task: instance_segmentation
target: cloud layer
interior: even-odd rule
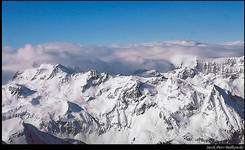
[[[207,58],[214,57],[221,57],[244,56],[244,42],[229,42],[221,45],[201,43],[192,41],[165,41],[163,42],[154,42],[137,44],[117,45],[100,46],[92,45],[82,45],[70,43],[49,43],[36,45],[26,44],[23,48],[14,49],[10,47],[4,47],[2,50],[2,68],[3,74],[2,79],[3,83],[12,78],[13,73],[32,67],[34,63],[40,64],[45,63],[57,64],[58,63],[69,66],[74,67],[76,66],[85,71],[91,69],[96,69],[100,72],[108,72],[114,74],[130,74],[139,69],[155,69],[161,71],[166,71],[171,69],[171,64],[175,64],[182,58],[187,56],[188,59],[194,56]]]

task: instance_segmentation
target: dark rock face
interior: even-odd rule
[[[26,97],[35,93],[36,91],[30,89],[25,86],[20,84],[17,84],[13,86],[9,86],[8,89],[12,95],[16,95],[18,97]]]
[[[17,77],[23,73],[23,72],[18,71],[13,75],[12,80],[16,79]]]
[[[63,139],[59,138],[47,133],[41,131],[37,129],[37,128],[30,124],[25,123],[23,124],[24,128],[24,132],[26,139],[27,143],[30,144],[86,144],[78,140],[70,139]]]

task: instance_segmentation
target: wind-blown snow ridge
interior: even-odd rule
[[[209,59],[194,58],[194,64],[188,65],[187,61],[182,61],[176,69],[166,73],[161,73],[154,70],[139,70],[132,76],[110,75],[106,73],[97,73],[94,69],[87,72],[77,72],[76,70],[68,68],[59,64],[55,65],[43,64],[35,68],[16,73],[11,82],[2,86],[2,117],[3,131],[2,138],[4,142],[9,143],[86,143],[146,143],[150,144],[159,143],[183,143],[187,144],[198,143],[243,143],[244,135],[244,61],[244,57],[240,57]]]

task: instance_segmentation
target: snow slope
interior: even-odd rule
[[[2,140],[7,143],[61,143],[85,143],[89,144],[100,143],[126,143],[130,144],[143,143],[151,144],[160,143],[173,143],[184,144],[203,143],[243,143],[244,134],[244,57],[208,59],[195,58],[194,60],[176,63],[176,69],[166,73],[160,73],[154,70],[150,71],[141,70],[134,75],[128,76],[123,76],[119,75],[113,76],[106,73],[97,74],[95,70],[84,72],[78,72],[61,65],[55,65],[43,64],[36,68],[29,69],[22,72],[17,72],[12,81],[7,84],[2,86]],[[189,65],[188,62],[194,62]]]

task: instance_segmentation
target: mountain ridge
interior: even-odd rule
[[[54,65],[43,65],[17,73],[14,79],[7,84],[2,86],[2,119],[4,131],[2,137],[4,142],[9,143],[28,143],[21,122],[33,126],[42,132],[47,133],[62,139],[72,139],[81,141],[88,144],[93,143],[146,143],[150,144],[159,143],[166,143],[179,144],[227,142],[234,144],[243,143],[244,135],[244,97],[243,89],[244,73],[244,55],[243,57],[219,59],[210,59],[211,62],[203,60],[198,60],[196,65],[190,67],[183,65],[169,72],[163,73],[152,71],[143,70],[136,75],[127,76],[117,75],[110,75],[106,73],[98,73],[94,70],[86,72],[77,72],[60,64]],[[230,69],[228,72],[222,72],[220,66]],[[13,126],[6,126],[10,123],[17,127],[16,130],[12,130]],[[207,64],[207,70],[203,69],[205,64]],[[217,70],[212,67],[216,65]],[[231,77],[234,73],[235,77]]]

